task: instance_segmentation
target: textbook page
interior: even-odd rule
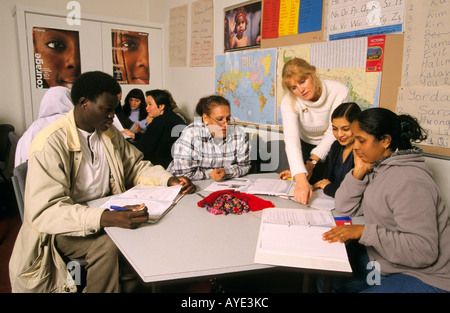
[[[144,188],[134,187],[119,195],[112,197],[101,206],[104,208],[110,208],[110,206],[117,206],[122,207],[128,205],[139,205],[143,203],[147,206],[149,217],[151,219],[161,216],[163,214],[176,202],[180,195],[181,185],[177,185],[175,186],[166,187]]]
[[[246,192],[252,194],[272,195],[279,196],[286,196],[293,195],[295,183],[291,180],[271,179],[266,179],[260,178],[262,179],[257,179],[253,180],[252,184],[247,188]]]
[[[292,180],[269,179],[265,178],[251,179],[238,178],[225,181],[215,182],[209,185],[205,190],[210,191],[215,191],[227,189],[233,189],[233,190],[247,193],[252,194],[271,195],[278,196],[293,196],[293,193],[295,184]]]
[[[335,225],[331,212],[309,209],[293,209],[271,208],[263,211],[260,229],[255,256],[255,263],[269,264],[274,265],[347,272],[352,272],[348,259],[344,242],[329,243],[322,240],[322,234],[329,230],[332,225]]]
[[[238,191],[245,192],[246,189],[251,185],[252,181],[251,179],[238,178],[234,178],[236,179],[232,179],[223,181],[214,182],[208,186],[205,190],[208,191],[215,191],[231,189]]]

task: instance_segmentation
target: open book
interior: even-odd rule
[[[224,181],[215,182],[209,185],[205,190],[210,191],[214,191],[226,189],[230,189],[251,194],[271,195],[278,196],[293,196],[295,184],[292,180],[268,179],[264,178],[252,179],[237,178]]]
[[[214,182],[205,189],[207,191],[215,191],[227,189],[234,189],[232,190],[253,194],[277,196],[292,199],[294,198],[295,183],[291,180],[271,179],[263,178],[253,179],[237,178],[224,181]],[[328,210],[330,211],[334,209],[334,198],[324,194],[322,189],[313,190],[313,194],[308,206],[318,209]]]
[[[310,209],[294,209],[270,208],[263,211],[259,234],[254,261],[258,263],[274,265],[315,269],[348,272],[352,272],[348,259],[344,242],[329,243],[322,240],[322,234],[329,230],[331,226],[335,225],[334,219],[331,212],[327,211]]]
[[[149,223],[157,223],[161,218],[167,214],[184,195],[179,193],[182,187],[180,184],[175,186],[165,187],[156,187],[152,188],[144,187],[140,188],[139,186],[134,187],[119,195],[112,197],[100,207],[109,208],[112,206],[138,205],[143,203],[147,206],[149,217]]]

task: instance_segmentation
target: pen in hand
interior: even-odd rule
[[[110,210],[121,211],[139,211],[143,209],[144,207],[145,209],[145,204],[142,204],[138,207],[140,208],[134,209],[128,209],[125,207],[118,206],[116,205],[112,205],[110,206]]]
[[[123,207],[112,205],[110,207],[111,210],[122,211],[127,211],[129,210]]]

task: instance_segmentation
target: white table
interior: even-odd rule
[[[210,213],[203,207],[198,207],[197,202],[203,199],[195,193],[183,197],[173,209],[160,221],[156,224],[146,224],[134,230],[112,227],[105,228],[108,234],[145,283],[177,279],[216,275],[220,274],[269,268],[273,266],[254,263],[254,258],[258,236],[262,211],[251,212],[240,215],[214,215]],[[276,206],[288,208],[301,207],[302,205],[291,200],[282,199],[278,197],[262,196],[260,197],[272,201]],[[214,181],[205,179],[204,181],[194,181],[198,192],[206,196],[211,192],[202,191]],[[277,173],[249,175],[250,177],[277,178]],[[90,205],[98,205],[101,203],[92,201]]]
[[[145,224],[134,230],[112,227],[105,228],[108,234],[145,283],[171,280],[207,276],[244,271],[273,268],[273,266],[254,263],[254,259],[259,232],[262,211],[251,212],[240,215],[214,215],[210,213],[203,207],[198,207],[197,202],[203,199],[195,193],[183,197],[173,209],[161,220],[156,224]],[[259,196],[270,201],[277,207],[290,208],[299,208],[306,207],[294,201],[272,196]],[[210,195],[209,191],[203,190],[214,181],[208,180],[192,182],[197,186],[197,191],[204,196]],[[249,177],[270,178],[278,178],[276,173],[251,174]],[[91,206],[102,204],[106,199],[89,202]]]

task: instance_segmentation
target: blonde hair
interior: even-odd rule
[[[322,93],[322,83],[317,75],[315,66],[311,65],[303,59],[296,57],[286,62],[283,68],[282,75],[282,86],[285,91],[288,91],[292,99],[291,106],[294,110],[294,104],[295,96],[287,86],[287,80],[294,79],[297,83],[307,78],[308,76],[312,78],[316,88],[315,92],[320,96]]]

